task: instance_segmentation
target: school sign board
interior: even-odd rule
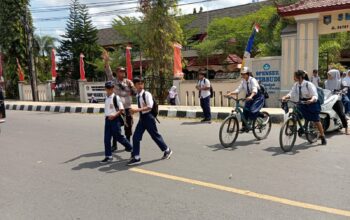
[[[319,25],[319,34],[329,34],[333,33],[350,31],[350,11],[349,9],[347,10],[343,10],[332,12],[328,12],[322,13],[320,14]]]
[[[253,75],[265,88],[269,94],[270,98],[266,100],[267,107],[279,107],[280,105],[278,99],[280,98],[281,78],[281,59],[280,55],[275,57],[266,57],[250,59],[247,63],[247,65],[252,71]]]

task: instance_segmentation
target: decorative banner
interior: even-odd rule
[[[84,56],[82,52],[80,55],[80,80],[86,80],[85,77],[84,61]]]
[[[182,45],[175,43],[174,46],[174,77],[177,78],[182,78],[184,74],[183,75],[182,68],[182,58],[181,53]]]
[[[52,80],[55,81],[57,76],[56,67],[55,55],[55,51],[56,50],[52,49],[51,56],[51,66]]]
[[[1,81],[3,74],[3,55],[0,51],[0,81]]]
[[[133,78],[133,71],[131,57],[131,50],[132,48],[129,44],[126,48],[126,62],[127,74],[127,78],[130,80],[134,79]]]
[[[20,64],[18,58],[16,58],[18,69],[17,70],[19,77],[19,81],[24,81],[24,73],[23,72]]]
[[[251,56],[251,51],[253,46],[256,33],[258,33],[260,29],[260,26],[257,24],[255,24],[253,28],[252,34],[251,35],[248,41],[247,46],[245,50],[243,59],[242,63],[242,67],[241,69],[242,71],[244,66],[245,68],[245,60],[250,58]]]

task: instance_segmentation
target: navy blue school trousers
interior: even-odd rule
[[[116,119],[112,120],[109,120],[106,116],[105,122],[104,137],[105,151],[105,155],[106,157],[110,157],[112,156],[111,145],[111,141],[112,137],[125,147],[127,149],[132,149],[132,147],[130,143],[125,137],[125,136],[121,134],[121,129],[120,122],[118,116]]]
[[[159,133],[156,125],[156,121],[154,117],[151,113],[146,113],[144,114],[140,114],[140,118],[133,135],[133,147],[132,156],[139,156],[140,154],[140,143],[142,139],[144,132],[147,130],[153,140],[163,152],[167,150],[168,148],[164,141],[162,137]]]

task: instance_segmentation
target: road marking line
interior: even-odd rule
[[[328,213],[343,216],[350,217],[350,211],[333,208],[306,203],[287,199],[254,192],[248,190],[244,190],[236,188],[224,186],[216,184],[205,182],[177,176],[151,171],[137,168],[132,168],[128,170],[135,172],[148,175],[159,177],[167,179],[191,184],[200,186],[214,189],[219,190],[250,197],[287,205],[307,209]]]

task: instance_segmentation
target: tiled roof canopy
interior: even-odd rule
[[[286,6],[278,6],[278,13],[282,16],[291,16],[304,14],[308,14],[327,11],[332,11],[336,10],[349,9],[350,7],[350,0],[300,0],[300,1],[294,4]]]
[[[229,17],[233,18],[256,12],[264,6],[274,5],[271,1],[266,1],[258,3],[253,3],[231,7],[204,12],[196,14],[196,17],[193,22],[189,24],[189,28],[198,28],[200,33],[205,33],[208,25],[212,20],[216,18]],[[113,28],[107,28],[105,29],[100,29],[98,34],[99,40],[98,38],[98,43],[103,46],[109,46],[124,43],[127,41],[121,37]]]

